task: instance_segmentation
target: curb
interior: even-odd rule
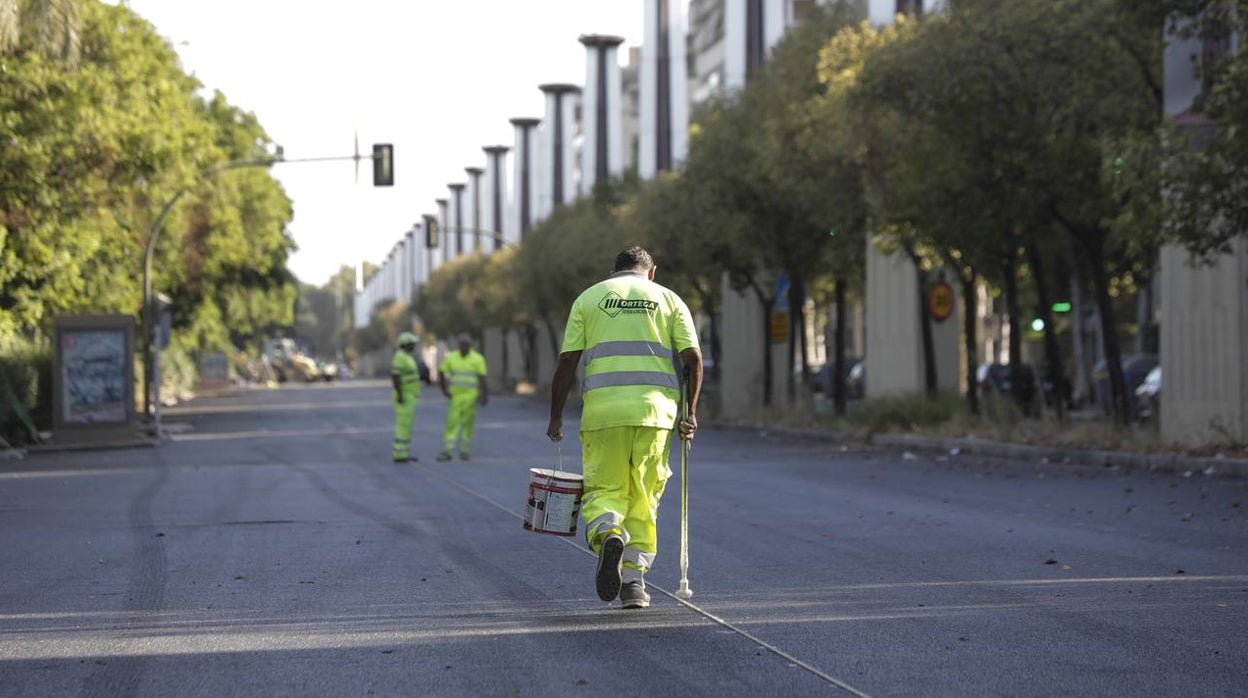
[[[137,448],[153,448],[159,444],[160,440],[150,436],[137,435],[132,438],[121,438],[109,440],[94,441],[52,442],[41,444],[31,445],[24,447],[28,456],[74,451],[115,450]]]
[[[31,456],[63,452],[101,450],[116,450],[136,448],[156,448],[173,435],[187,433],[193,430],[193,425],[183,422],[162,422],[159,437],[149,429],[139,430],[128,436],[120,436],[110,439],[57,441],[53,440],[45,443],[24,446],[24,455]]]
[[[1046,459],[1056,462],[1095,466],[1128,468],[1158,472],[1169,472],[1190,475],[1198,473],[1210,476],[1226,476],[1248,478],[1248,460],[1222,457],[1202,457],[1171,453],[1140,453],[1094,449],[1053,447],[1001,442],[972,438],[951,438],[931,437],[903,434],[878,434],[871,437],[870,443],[878,446],[950,452],[956,450],[969,453],[1018,459]]]
[[[1176,473],[1188,476],[1196,474],[1248,478],[1248,459],[1192,456],[1173,453],[1141,453],[1095,449],[1043,446],[994,441],[968,437],[932,437],[909,434],[885,434],[874,434],[866,441],[867,445],[889,448],[968,453],[1021,460],[1044,459],[1056,463],[1119,468]],[[798,428],[740,422],[718,422],[707,427],[718,430],[753,431],[765,436],[772,435],[839,442],[858,442],[857,438],[835,431]]]

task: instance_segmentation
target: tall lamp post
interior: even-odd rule
[[[176,204],[194,184],[189,184],[180,187],[164,206],[150,227],[145,247],[143,277],[143,298],[142,311],[143,323],[144,415],[151,413],[153,401],[159,402],[159,385],[155,385],[155,397],[152,393],[153,389],[152,380],[154,368],[154,360],[159,360],[154,348],[156,341],[155,333],[157,316],[153,301],[152,284],[152,267],[155,248],[167,216]],[[249,167],[269,167],[280,159],[254,159],[253,160],[233,161],[205,169],[200,173],[200,177],[208,177],[225,170]],[[154,428],[158,437],[160,427],[158,407],[154,414]]]
[[[145,246],[142,313],[143,317],[144,415],[152,414],[153,391],[152,380],[154,360],[158,360],[159,354],[154,352],[156,321],[152,290],[152,267],[155,247],[166,218],[174,206],[196,182],[180,187],[163,207],[151,226]],[[369,160],[373,163],[373,186],[394,186],[394,149],[392,144],[374,144],[371,155],[359,153],[358,140],[354,155],[289,159],[285,158],[281,146],[277,146],[274,156],[267,158],[232,161],[208,167],[200,172],[198,179],[206,178],[227,170],[254,167],[270,167],[278,163],[315,162],[354,160],[358,168],[360,161]],[[158,408],[154,413],[154,432],[160,436],[160,418]],[[155,388],[155,401],[159,403],[159,384]]]

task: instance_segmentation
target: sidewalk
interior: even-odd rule
[[[995,441],[971,437],[934,437],[914,434],[880,433],[870,437],[866,445],[912,451],[939,452],[945,455],[973,454],[1022,460],[1033,460],[1064,464],[1125,468],[1159,472],[1172,472],[1186,476],[1197,475],[1248,478],[1248,459],[1218,456],[1205,457],[1174,453],[1151,453],[1058,446],[1044,446]],[[714,423],[707,428],[716,429],[751,430],[794,437],[852,443],[855,438],[838,431],[740,423]]]
[[[1173,472],[1188,476],[1198,474],[1213,476],[1248,477],[1248,459],[1221,457],[1203,457],[1174,453],[1143,453],[1112,450],[1045,446],[999,442],[975,438],[949,438],[902,434],[876,434],[869,440],[872,445],[928,451],[940,451],[947,454],[968,453],[1018,459],[1046,460],[1050,462],[1095,466],[1127,468],[1163,472]]]

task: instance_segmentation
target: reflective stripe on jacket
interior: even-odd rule
[[[419,392],[420,382],[418,366],[414,357],[406,351],[398,350],[392,358],[391,375],[400,377],[401,384],[405,389],[414,390]]]
[[[565,331],[563,351],[581,351],[584,369],[582,422],[581,429],[586,431],[626,425],[672,428],[676,415],[680,384],[675,362],[678,351],[697,346],[696,330],[687,306],[675,293],[637,273],[622,272],[587,289],[574,302]]]
[[[470,350],[466,356],[457,350],[452,352],[445,357],[439,367],[441,373],[449,375],[450,379],[448,387],[448,391],[453,395],[466,394],[470,392],[475,393],[479,391],[479,377],[486,374],[486,365],[484,356],[475,350]]]

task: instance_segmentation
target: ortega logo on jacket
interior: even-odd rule
[[[599,302],[598,307],[609,316],[613,318],[622,313],[638,314],[655,312],[658,308],[658,302],[650,300],[631,300],[623,298],[612,290]]]

